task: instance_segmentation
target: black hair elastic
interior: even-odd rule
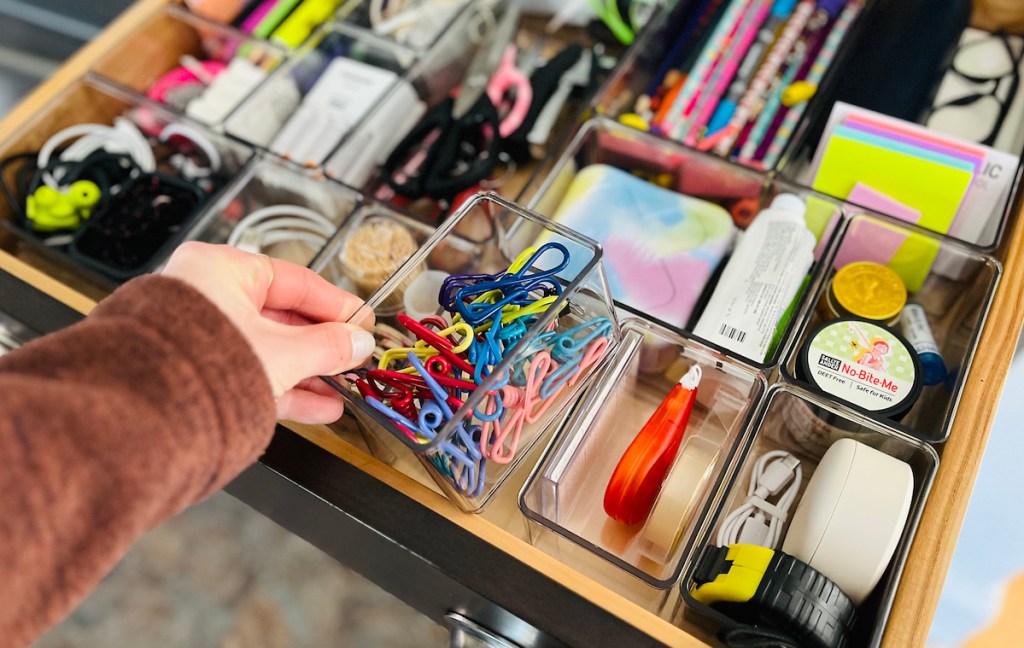
[[[160,173],[140,175],[119,192],[104,199],[97,207],[92,216],[79,231],[71,245],[72,254],[88,265],[117,279],[125,279],[145,270],[147,265],[191,220],[205,201],[207,195],[195,185]]]

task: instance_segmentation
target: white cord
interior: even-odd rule
[[[289,241],[299,241],[317,249],[324,246],[336,230],[336,225],[320,214],[310,209],[295,205],[276,205],[263,208],[253,212],[241,220],[234,229],[228,239],[227,244],[252,252],[257,253],[270,246]]]
[[[37,164],[39,168],[46,168],[57,148],[69,140],[78,139],[58,156],[61,161],[81,161],[97,150],[104,150],[114,153],[125,153],[132,157],[144,172],[153,172],[156,168],[155,158],[145,138],[129,120],[118,118],[113,127],[99,124],[79,124],[68,127],[51,136],[42,146],[37,156]],[[61,189],[60,181],[48,172],[43,173],[43,183],[55,189]]]
[[[177,167],[184,175],[195,178],[204,178],[218,172],[222,165],[222,158],[219,152],[210,140],[196,129],[183,123],[169,123],[161,132],[158,139],[162,142],[167,142],[172,136],[178,136],[190,141],[198,147],[206,157],[209,163],[207,168],[200,167],[187,156],[183,155],[175,160]]]
[[[802,470],[799,460],[787,451],[776,450],[767,452],[756,461],[751,472],[747,497],[741,506],[728,515],[719,530],[717,545],[722,546],[733,544],[753,544],[775,550],[781,538],[783,524],[796,497],[802,480]],[[768,498],[777,496],[787,484],[791,484],[774,504],[768,503]]]
[[[428,45],[430,40],[442,29],[445,22],[464,4],[466,0],[429,0],[418,3],[407,1],[389,0],[387,11],[382,0],[372,0],[369,7],[371,27],[378,34],[389,36],[401,43],[408,44]],[[413,43],[417,35],[425,42]]]

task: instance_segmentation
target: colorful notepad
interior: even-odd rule
[[[974,170],[971,164],[955,158],[914,146],[857,131],[844,126],[836,126],[825,146],[825,152],[814,180],[814,189],[846,199],[859,183],[865,184],[895,200],[921,212],[919,225],[940,233],[947,233],[974,179]]]
[[[920,126],[839,102],[834,108],[810,169],[810,176],[816,189],[909,221],[915,220],[907,214],[920,214],[915,221],[921,226],[974,244],[992,245],[1007,202],[1018,163],[1016,156],[934,132]],[[872,205],[865,204],[863,189],[858,192],[858,185],[873,193]]]
[[[599,164],[586,167],[577,173],[554,214],[555,221],[597,240],[603,247],[606,272],[612,294],[617,301],[677,327],[685,327],[707,282],[731,246],[735,231],[731,215],[722,207],[706,201],[682,195],[649,183],[614,167]]]

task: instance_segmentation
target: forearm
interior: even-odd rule
[[[0,486],[0,560],[5,604],[0,610],[0,644],[24,645],[63,616],[108,572],[141,533],[222,486],[256,458],[268,442],[273,429],[274,404],[263,368],[242,337],[215,307],[186,285],[166,278],[150,277],[124,287],[81,323],[0,359]]]

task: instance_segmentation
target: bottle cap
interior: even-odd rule
[[[891,324],[897,320],[907,300],[907,290],[900,276],[887,267],[873,262],[862,261],[849,264],[838,270],[832,280],[830,294],[839,315],[848,314],[871,321]]]
[[[775,210],[798,213],[802,215],[806,212],[806,206],[804,202],[800,197],[793,194],[785,193],[779,193],[771,202],[770,208]]]

